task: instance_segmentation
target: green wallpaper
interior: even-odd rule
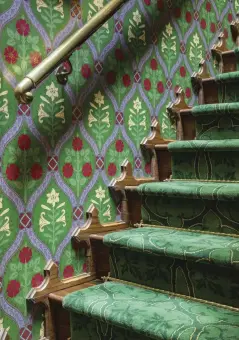
[[[70,243],[71,234],[77,226],[83,225],[86,210],[92,202],[99,210],[101,221],[107,222],[119,219],[121,207],[114,204],[107,187],[112,178],[119,175],[121,162],[126,158],[131,162],[136,176],[150,176],[149,160],[143,157],[140,148],[141,139],[149,134],[151,121],[157,118],[161,125],[162,133],[165,138],[175,138],[175,131],[168,118],[166,111],[167,104],[175,98],[175,92],[180,85],[185,91],[187,101],[191,104],[195,103],[195,98],[191,89],[190,76],[197,68],[202,57],[207,59],[210,72],[214,75],[214,68],[210,54],[210,47],[216,42],[218,33],[223,29],[228,36],[229,25],[239,7],[238,1],[154,0],[131,0],[70,58],[75,69],[65,87],[58,85],[53,75],[44,81],[34,93],[34,101],[31,106],[17,104],[12,90],[26,73],[37,65],[66,38],[85,23],[106,4],[107,0],[0,0],[1,43],[0,48],[0,155],[1,167],[0,190],[0,285],[2,289],[0,296],[0,327],[8,328],[11,339],[39,339],[43,331],[41,310],[32,316],[27,311],[25,300],[26,295],[32,287],[36,287],[43,281],[43,268],[47,261],[52,259],[59,264],[59,276],[67,278],[87,270],[84,256],[75,252]]]

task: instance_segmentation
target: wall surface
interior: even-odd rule
[[[91,202],[99,209],[101,220],[107,222],[119,218],[120,207],[116,207],[109,194],[107,187],[111,179],[120,174],[120,165],[126,157],[133,165],[137,176],[150,176],[150,161],[141,157],[140,144],[143,137],[149,135],[151,122],[155,117],[159,119],[164,137],[168,138],[176,136],[166,113],[166,106],[175,96],[175,90],[180,85],[185,91],[187,100],[191,105],[196,101],[191,89],[190,76],[197,68],[202,57],[208,60],[210,72],[214,73],[210,52],[210,48],[217,38],[218,33],[223,29],[228,33],[229,24],[239,7],[239,0],[209,0],[132,0],[89,40],[75,52],[71,59],[74,70],[65,89],[58,85],[54,76],[49,77],[34,93],[33,105],[18,105],[12,92],[16,83],[69,35],[89,20],[108,1],[104,0],[0,0],[0,151],[1,167],[0,190],[0,283],[2,290],[0,297],[0,327],[8,328],[11,339],[39,339],[43,331],[41,317],[34,315],[34,323],[27,312],[25,298],[31,287],[36,287],[43,281],[43,267],[50,258],[59,263],[60,276],[65,278],[87,271],[83,256],[77,257],[70,245],[70,235],[76,226],[83,224],[85,213]]]

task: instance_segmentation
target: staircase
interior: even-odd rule
[[[193,107],[190,114],[195,118],[196,132],[196,139],[172,142],[168,146],[172,159],[172,177],[169,181],[143,184],[134,189],[141,195],[142,224],[138,227],[108,234],[104,238],[104,244],[110,248],[110,276],[104,282],[68,295],[63,299],[63,305],[71,314],[71,340],[103,339],[108,340],[142,340],[146,339],[179,340],[239,339],[239,148],[239,71],[221,73],[214,78],[202,80],[205,104]],[[239,49],[230,52],[231,58],[238,61]]]

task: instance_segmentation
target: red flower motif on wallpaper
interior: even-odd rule
[[[116,172],[117,172],[117,168],[115,164],[114,163],[110,163],[108,167],[108,175],[111,176],[115,176]]]
[[[217,32],[216,31],[216,24],[215,23],[211,23],[210,27],[210,31],[213,33]]]
[[[151,83],[150,79],[145,79],[144,82],[144,87],[146,91],[150,91],[151,87]]]
[[[35,288],[41,285],[44,280],[43,274],[42,276],[40,273],[35,274],[32,278],[31,283],[31,284],[33,288]]]
[[[164,8],[164,0],[158,0],[157,2],[157,6],[159,10],[163,10]]]
[[[27,247],[23,247],[19,253],[19,259],[21,263],[25,264],[29,262],[31,260],[32,256],[32,252],[31,248]]]
[[[68,278],[74,276],[74,270],[73,266],[69,265],[68,265],[64,268],[63,275],[64,278]]]
[[[156,59],[152,59],[150,65],[151,69],[153,70],[157,70],[158,66],[157,60]]]
[[[210,2],[207,2],[206,4],[206,8],[207,12],[210,12],[211,10],[211,6]]]
[[[23,19],[19,19],[16,24],[16,28],[18,33],[23,36],[28,36],[30,31],[30,28],[28,23]]]
[[[180,74],[182,78],[183,76],[183,79],[186,75],[186,70],[184,66],[183,66],[181,67],[180,68]]]
[[[73,174],[74,171],[73,167],[71,163],[65,163],[63,167],[63,176],[66,178],[71,178]]]
[[[15,64],[17,62],[18,58],[18,54],[17,50],[13,47],[11,46],[7,46],[4,51],[4,54],[6,62],[10,64]]]
[[[29,136],[25,134],[23,134],[19,136],[18,141],[18,145],[20,149],[24,151],[25,150],[29,150],[31,146],[31,140]]]
[[[115,56],[116,60],[121,61],[125,60],[124,59],[124,56],[123,51],[119,48],[118,47],[115,51]]]
[[[124,74],[122,78],[123,84],[125,87],[129,87],[131,84],[131,80],[129,75],[127,74],[125,74],[125,76]]]
[[[32,52],[30,54],[30,62],[32,66],[32,67],[36,67],[42,60],[42,57],[40,53],[36,51]]]
[[[116,73],[113,71],[109,71],[106,76],[106,80],[109,85],[113,85],[115,83],[116,79]]]
[[[7,293],[8,297],[11,297],[12,298],[18,295],[20,291],[20,286],[21,288],[20,282],[16,280],[12,280],[8,283],[7,288]]]
[[[174,10],[174,14],[176,18],[180,18],[181,16],[181,9],[178,7],[177,6]]]
[[[8,180],[13,181],[17,180],[20,174],[20,170],[18,166],[15,164],[10,164],[7,166],[6,173]]]
[[[191,23],[192,19],[192,16],[190,12],[188,10],[185,15],[185,20],[186,18],[187,23]]]
[[[185,93],[187,98],[190,98],[191,96],[191,89],[190,88],[186,88]]]
[[[83,78],[88,79],[91,75],[91,69],[88,64],[84,64],[81,69],[81,73],[83,77]]]
[[[115,144],[115,148],[117,152],[123,152],[124,148],[124,142],[122,140],[118,139],[119,140],[116,140]]]
[[[159,93],[163,93],[164,91],[164,86],[161,80],[159,83],[158,81],[157,88],[157,89]]]
[[[80,151],[83,147],[83,143],[82,139],[81,139],[78,137],[74,137],[73,141],[72,142],[72,146],[75,151]]]
[[[145,166],[145,170],[146,174],[151,174],[151,163],[149,162],[150,163],[146,163]]]
[[[202,20],[201,18],[200,25],[202,29],[206,29],[207,24],[205,19],[203,18]]]
[[[31,177],[35,180],[37,180],[41,178],[43,173],[43,170],[40,164],[37,163],[33,164],[33,165],[31,169]]]
[[[92,167],[90,163],[85,163],[82,168],[82,173],[84,177],[90,177],[92,174]]]
[[[228,22],[231,23],[233,19],[233,17],[232,13],[229,13],[228,16]]]
[[[144,0],[145,5],[149,6],[151,4],[151,0]]]

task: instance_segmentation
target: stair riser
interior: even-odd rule
[[[238,81],[233,81],[225,83],[216,82],[214,79],[209,80],[211,81],[207,81],[203,82],[203,90],[204,104],[224,103],[228,103],[237,102],[239,97],[239,88],[238,86],[239,78]]]
[[[239,200],[230,202],[225,201],[194,199],[190,199],[179,197],[168,198],[166,197],[142,196],[142,208],[141,210],[143,222],[146,224],[166,226],[178,228],[183,228],[193,230],[201,230],[219,233],[234,234],[239,234]]]
[[[218,97],[219,103],[227,103],[238,102],[239,96],[239,88],[238,86],[239,78],[238,81],[225,83],[218,83]]]
[[[108,323],[91,318],[84,315],[80,315],[76,313],[71,313],[71,340],[101,340],[105,339],[110,340],[123,340],[127,339],[136,340],[148,340],[149,338],[134,332],[129,331],[125,329],[118,327],[109,325]]]
[[[111,276],[122,280],[128,281],[171,292],[228,305],[239,307],[239,272],[227,267],[221,267],[211,264],[200,263],[144,253],[137,252],[122,248],[112,248],[110,254]]]
[[[217,180],[221,181],[225,180],[230,181],[239,181],[239,151],[228,152],[224,151],[213,151],[205,152],[202,151],[198,152],[172,152],[172,170],[173,179],[179,179],[210,180]]]
[[[212,116],[202,116],[196,118],[196,134],[198,140],[216,140],[235,139],[239,139],[239,115],[235,117],[233,116],[222,116],[218,117]]]

